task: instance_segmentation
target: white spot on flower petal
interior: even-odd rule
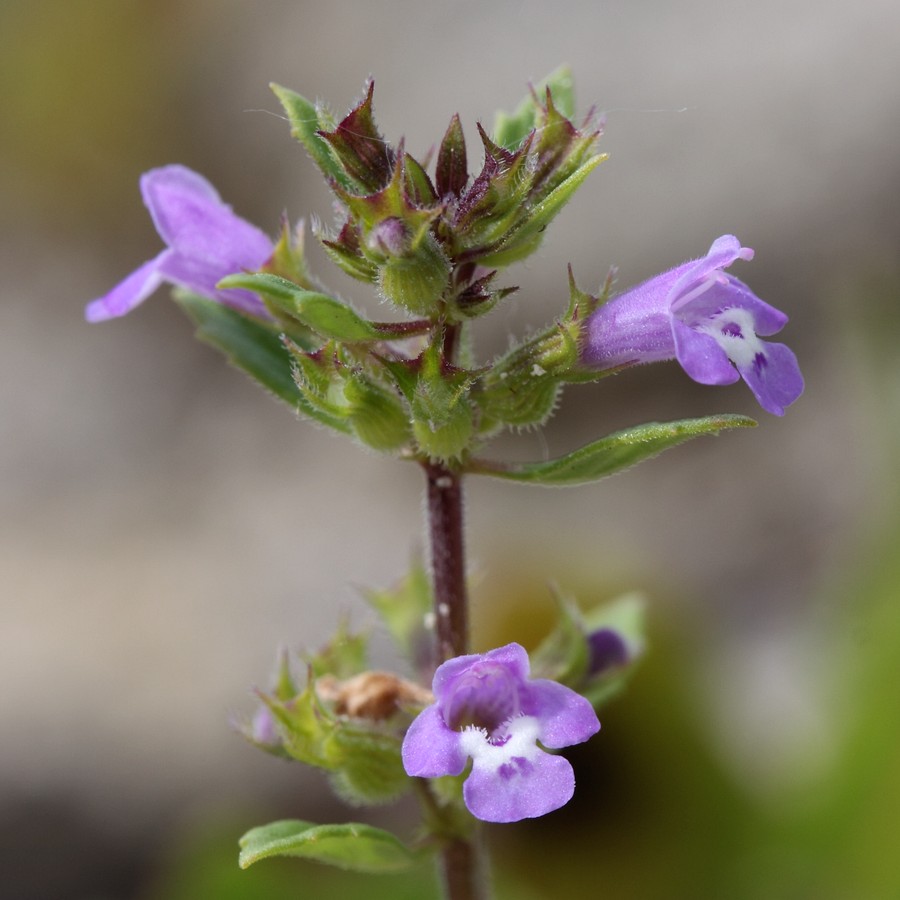
[[[755,333],[753,317],[747,309],[739,308],[729,308],[717,313],[704,323],[695,326],[696,330],[708,334],[714,338],[732,362],[740,369],[755,365],[758,369],[767,363],[764,344]]]

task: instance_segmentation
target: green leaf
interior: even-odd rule
[[[315,408],[299,390],[294,379],[294,363],[291,355],[282,342],[282,335],[264,324],[251,319],[219,303],[177,290],[174,295],[176,301],[197,326],[198,338],[222,351],[232,364],[244,371],[271,393],[308,417],[342,433],[351,433],[350,425]]]
[[[228,276],[220,283],[221,287],[246,289],[255,292],[323,337],[349,343],[381,339],[382,334],[374,325],[361,317],[345,304],[325,294],[304,289],[282,277],[266,273],[238,274]]]
[[[527,483],[554,486],[569,486],[588,483],[620,471],[695,437],[714,434],[727,428],[752,427],[758,423],[746,416],[724,414],[716,416],[682,420],[668,423],[650,423],[616,432],[556,459],[540,463],[506,464],[484,460],[472,460],[467,468],[470,472]]]
[[[281,341],[280,334],[262,323],[253,320],[220,303],[182,291],[175,291],[175,300],[196,325],[198,338],[222,351],[233,365],[241,369],[278,398],[296,408],[301,400],[292,375],[292,361]]]
[[[327,178],[335,181],[343,187],[350,187],[351,182],[325,140],[316,133],[327,128],[329,123],[317,107],[300,95],[273,82],[270,87],[281,103],[291,124],[291,134],[303,144],[313,161]]]
[[[514,149],[518,147],[533,127],[536,119],[537,111],[533,94],[529,93],[520,103],[512,115],[501,111],[496,114],[492,134],[495,142],[506,149]],[[571,70],[568,66],[564,64],[534,86],[534,92],[540,100],[544,97],[548,86],[551,91],[554,105],[566,118],[571,119],[574,115],[574,81]]]
[[[410,867],[416,860],[407,847],[394,835],[389,832],[360,823],[318,825],[302,820],[282,820],[252,829],[240,839],[239,865],[243,869],[262,859],[278,856],[300,857],[357,872],[374,873],[396,872]]]

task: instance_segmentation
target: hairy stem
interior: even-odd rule
[[[463,497],[460,474],[440,462],[425,462],[424,466],[427,480],[427,509],[437,648],[437,664],[469,652],[468,621],[468,600],[465,574]]]
[[[424,462],[427,484],[427,511],[436,634],[436,665],[469,652],[468,617],[468,602],[465,567],[463,497],[460,473],[440,462]],[[477,839],[477,830],[465,836],[458,834],[446,837],[443,846],[441,864],[445,894],[448,900],[486,900],[488,893],[481,860],[482,855]]]
[[[480,870],[479,849],[472,840],[454,839],[445,844],[442,859],[445,894],[449,900],[487,900],[488,895],[483,875]]]

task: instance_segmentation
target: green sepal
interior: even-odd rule
[[[459,196],[466,186],[468,179],[466,148],[462,127],[458,114],[454,114],[438,150],[436,166],[436,187],[437,193],[440,197],[451,196]]]
[[[498,249],[479,258],[479,264],[487,266],[505,266],[525,258],[536,250],[549,223],[570,199],[594,168],[608,158],[608,154],[599,154],[589,158],[539,202],[529,207],[504,238]]]
[[[485,157],[483,168],[459,202],[451,233],[444,235],[452,244],[454,254],[468,253],[472,259],[480,259],[484,249],[499,246],[514,227],[525,208],[533,183],[528,163],[532,137],[527,138],[524,144],[514,152],[507,151],[492,141],[479,125],[478,130],[484,149]]]
[[[285,350],[279,332],[260,321],[252,319],[220,303],[177,289],[173,298],[195,324],[198,338],[222,351],[231,363],[245,372],[268,391],[291,406],[306,411],[304,402],[293,380],[291,355]]]
[[[394,152],[381,135],[374,121],[373,108],[374,82],[370,80],[365,87],[365,96],[341,121],[333,130],[321,129],[318,136],[329,145],[352,183],[365,194],[378,190],[388,181],[395,158]]]
[[[378,276],[378,267],[362,253],[359,234],[359,226],[348,221],[344,223],[337,235],[329,236],[326,230],[319,224],[313,221],[313,233],[320,242],[325,252],[333,262],[352,278],[367,283],[374,283]]]
[[[341,433],[349,435],[353,433],[347,410],[336,405],[330,398],[334,379],[327,366],[320,363],[316,354],[308,352],[291,340],[285,340],[284,345],[293,361],[292,374],[300,399],[299,408],[307,416],[317,422]]]
[[[377,805],[393,801],[410,787],[410,779],[403,767],[401,757],[401,737],[382,729],[382,725],[363,719],[342,718],[326,743],[326,751],[332,760],[332,787],[347,803]]]
[[[555,627],[531,655],[532,666],[535,677],[547,678],[573,687],[583,680],[588,670],[590,655],[587,637],[587,630],[580,610],[575,600],[554,590],[553,595],[558,607],[558,618]]]
[[[337,715],[317,694],[312,676],[304,691],[288,701],[282,701],[273,696],[260,694],[260,698],[272,712],[282,736],[284,750],[289,757],[329,772],[335,790],[348,802],[356,804],[380,804],[389,802],[408,789],[410,781],[403,768],[401,758],[401,737],[386,723]]]
[[[291,134],[301,142],[314,162],[326,178],[346,188],[351,186],[351,182],[329,145],[317,132],[328,128],[331,124],[330,118],[323,109],[313,104],[300,95],[272,82],[269,86],[281,103],[288,117],[291,127]]]
[[[293,372],[295,380],[304,401],[313,412],[314,418],[345,433],[354,434],[361,443],[381,452],[392,452],[407,444],[410,437],[409,414],[403,399],[390,384],[384,384],[369,375],[345,350],[341,344],[330,341],[314,353],[306,353],[287,341],[287,345],[296,364]]]
[[[283,700],[260,692],[259,697],[271,712],[282,734],[284,750],[292,758],[306,764],[331,770],[334,766],[325,749],[325,743],[335,727],[334,719],[315,692],[313,683],[311,680],[302,692],[289,700]]]
[[[682,420],[666,423],[650,423],[616,432],[556,459],[538,463],[507,464],[484,460],[471,460],[467,466],[469,472],[526,483],[551,486],[573,486],[592,482],[630,467],[663,451],[698,436],[716,434],[723,429],[755,426],[757,421],[745,416],[725,414],[716,416]]]
[[[239,864],[243,870],[259,860],[278,856],[302,858],[353,871],[367,873],[384,873],[401,871],[415,863],[415,855],[392,833],[361,823],[327,824],[321,825],[301,820],[281,820],[251,829],[240,840]]]
[[[439,199],[434,185],[421,163],[409,154],[404,153],[404,172],[406,193],[416,205],[423,207],[433,206]]]
[[[414,315],[435,316],[436,306],[448,289],[451,267],[439,244],[430,233],[425,233],[412,254],[389,257],[379,269],[378,276],[379,290],[386,299]]]
[[[308,269],[305,254],[305,224],[302,219],[297,223],[296,228],[292,230],[286,216],[282,222],[282,229],[271,258],[263,267],[262,271],[284,278],[308,290],[315,290],[315,283]]]
[[[255,292],[265,301],[291,316],[324,338],[349,343],[363,342],[384,339],[387,335],[372,323],[362,318],[346,304],[325,294],[305,289],[277,275],[265,273],[251,274],[236,274],[228,276],[219,283],[222,288],[241,288]]]
[[[516,149],[534,127],[539,111],[538,98],[544,96],[549,87],[554,104],[561,114],[571,120],[575,111],[574,81],[571,69],[565,64],[551,73],[537,84],[522,100],[512,114],[501,111],[497,111],[492,132],[494,141],[505,149]]]
[[[441,206],[427,207],[417,204],[417,196],[429,190],[422,180],[428,178],[421,166],[406,155],[398,159],[387,182],[377,190],[369,194],[359,195],[349,191],[337,190],[337,194],[346,206],[354,220],[362,222],[366,234],[385,219],[396,218],[402,221],[409,236],[409,248],[414,251],[441,212]],[[412,160],[413,170],[407,171],[407,159]]]
[[[437,342],[423,352],[421,359],[421,369],[411,405],[413,434],[422,454],[428,458],[449,461],[461,458],[469,446],[474,429],[474,413],[468,397],[473,378],[469,372],[455,371],[443,364]]]
[[[314,677],[331,675],[339,679],[347,679],[367,669],[369,632],[351,633],[346,615],[339,622],[337,633],[328,643],[313,654],[307,655],[305,659]]]

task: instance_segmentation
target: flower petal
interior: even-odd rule
[[[747,285],[732,276],[722,275],[720,279],[712,283],[707,290],[679,308],[676,317],[693,328],[703,324],[706,320],[729,309],[742,309],[748,312],[752,320],[754,332],[758,335],[768,336],[779,332],[788,321],[787,315],[757,297]]]
[[[724,350],[711,334],[693,330],[675,317],[672,321],[672,331],[675,341],[675,354],[680,365],[693,380],[703,384],[720,385],[731,384],[738,380],[739,375],[729,360]]]
[[[447,728],[435,703],[418,715],[411,725],[406,734],[402,745],[401,754],[405,771],[411,776],[420,777],[435,777],[460,774],[465,767],[467,758],[461,747],[461,735]]]
[[[679,299],[690,292],[695,287],[718,271],[728,267],[739,258],[749,260],[753,258],[755,252],[749,248],[743,248],[737,238],[732,235],[723,235],[715,240],[704,257],[678,267],[679,276],[672,286],[671,304],[673,313],[678,310]]]
[[[124,315],[136,307],[154,292],[164,279],[160,269],[172,252],[165,250],[156,257],[142,265],[123,280],[106,295],[91,302],[85,307],[85,317],[88,322],[97,322]]]
[[[786,345],[778,343],[762,343],[763,350],[754,357],[752,361],[738,365],[738,370],[762,407],[771,413],[779,416],[784,414],[784,408],[794,402],[803,393],[804,383],[795,354]]]
[[[498,766],[493,765],[489,757],[476,758],[473,768],[463,787],[463,796],[467,807],[472,814],[483,821],[505,823],[541,816],[563,806],[573,796],[575,780],[572,766],[565,758],[548,754],[534,747],[533,753],[512,757]]]
[[[141,191],[160,236],[177,254],[185,268],[181,271],[184,278],[196,277],[197,283],[184,285],[205,292],[211,291],[221,278],[242,270],[257,271],[273,253],[272,241],[260,229],[236,215],[221,199],[210,183],[200,175],[181,165],[171,165],[146,172],[141,179]],[[211,273],[217,274],[214,281]]]
[[[548,679],[536,679],[528,684],[524,713],[539,720],[539,732],[537,737],[546,747],[559,748],[583,742],[599,731],[600,724],[595,711],[588,700],[568,687]]]

